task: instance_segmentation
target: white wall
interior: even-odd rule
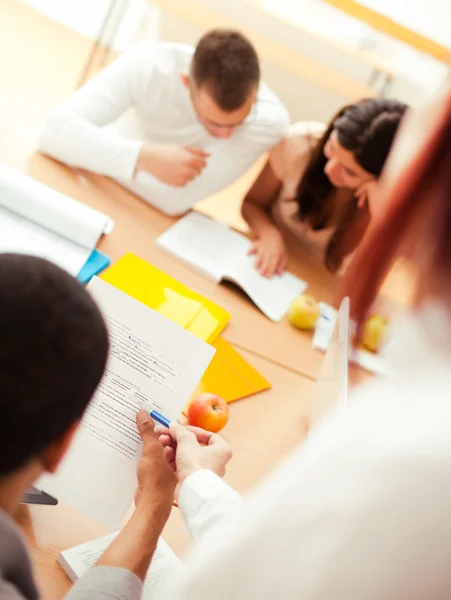
[[[104,18],[113,0],[22,0],[22,2],[34,8],[54,20],[82,34],[95,39],[99,33]],[[112,31],[119,24],[115,38],[114,49],[120,51],[127,47],[133,38],[145,14],[148,4],[147,0],[116,0],[115,8],[110,23],[110,28],[105,31],[103,41],[107,46],[112,38]]]
[[[263,14],[251,5],[235,0],[200,0],[207,7],[216,9],[219,14],[227,15],[239,23],[252,22],[253,27],[262,33],[299,51],[299,61],[305,55],[361,83],[367,84],[372,70],[368,62],[359,58],[357,53],[336,51],[329,41],[340,40],[356,50],[366,39],[371,41],[373,35],[367,26],[351,21],[341,13],[330,13],[330,8],[317,0],[255,0],[253,4],[261,4],[278,15],[287,18],[285,22],[272,18],[270,13]],[[111,26],[119,25],[114,47],[119,52],[138,39],[162,39],[195,43],[202,32],[194,27],[152,7],[149,0],[116,0],[116,9],[111,20]],[[307,119],[325,120],[349,99],[307,79],[302,79],[270,63],[263,61],[263,70],[265,78],[286,104],[294,120]],[[444,66],[425,58],[412,55],[412,51],[390,40],[385,41],[376,35],[375,39],[379,45],[378,50],[381,54],[406,68],[410,72],[398,74],[393,83],[391,94],[412,105],[417,105],[443,80],[446,71]],[[50,17],[79,32],[92,37],[96,37],[111,0],[22,0]],[[412,13],[423,17],[425,1],[435,8],[434,19],[438,18],[438,4],[449,0],[362,0],[369,5],[377,3],[377,8],[398,6],[415,5],[417,10]],[[324,43],[314,33],[302,32],[307,26],[323,35]],[[106,31],[103,42],[108,44],[111,39],[111,31]],[[447,21],[443,28],[451,27]]]
[[[442,44],[449,46],[451,38],[451,25],[450,12],[451,6],[449,0],[360,0],[361,3],[392,18],[402,24]]]

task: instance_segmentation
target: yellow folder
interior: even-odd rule
[[[106,281],[141,302],[159,312],[200,338],[209,343],[213,343],[225,327],[230,319],[229,313],[218,305],[185,286],[181,283],[142,259],[129,252],[100,276]]]
[[[199,294],[191,290],[176,280],[137,256],[129,252],[100,276],[104,280],[180,325],[216,348],[216,353],[195,393],[209,392],[217,394],[229,402],[240,399],[270,388],[270,383],[255,370],[227,341],[218,337],[230,319],[229,313],[216,304]]]
[[[271,388],[271,384],[253,367],[234,349],[232,345],[220,337],[212,344],[216,349],[216,353],[197,388],[195,395],[206,392],[214,393],[220,396],[227,402],[232,402]]]

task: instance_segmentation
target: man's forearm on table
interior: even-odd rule
[[[149,566],[157,545],[158,539],[167,520],[167,515],[160,512],[157,508],[150,507],[137,508],[130,519],[98,561],[97,566],[108,566],[121,567],[130,571],[144,581]]]
[[[88,570],[86,574],[79,578],[64,600],[140,600],[142,593],[142,586],[156,548],[159,536],[167,519],[167,515],[161,513],[158,509],[154,510],[151,506],[136,509],[129,521],[104,553],[94,567]]]

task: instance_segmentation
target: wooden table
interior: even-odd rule
[[[214,284],[157,247],[154,242],[160,234],[173,224],[175,220],[160,213],[107,178],[79,171],[74,171],[42,155],[34,154],[24,167],[28,174],[57,190],[68,194],[89,205],[110,215],[117,223],[112,233],[101,240],[99,248],[116,261],[127,252],[133,252],[191,288],[223,306],[233,317],[224,332],[224,337],[235,345],[302,375],[316,379],[323,355],[311,348],[311,333],[304,333],[292,328],[286,318],[280,323],[272,323],[238,290]],[[317,299],[336,305],[339,280],[329,274],[318,261],[313,262],[310,255],[300,250],[290,256],[289,269],[309,284],[308,293]],[[398,290],[398,284],[393,284],[394,290]],[[389,302],[385,300],[382,304],[386,306]]]
[[[114,231],[100,241],[99,248],[115,261],[128,252],[133,252],[186,285],[221,305],[232,315],[231,321],[224,332],[224,337],[235,345],[309,377],[316,377],[322,355],[311,350],[311,335],[294,330],[286,320],[279,324],[270,321],[239,291],[214,284],[182,264],[155,245],[156,238],[176,221],[160,213],[109,179],[80,171],[74,171],[42,155],[34,154],[20,167],[33,177],[51,187],[110,215],[117,222]],[[334,302],[336,280],[323,269],[318,270],[307,258],[297,257],[290,260],[290,269],[301,278],[309,282],[309,292],[316,298],[330,302]]]
[[[245,492],[264,477],[273,467],[301,442],[306,432],[306,420],[314,392],[314,382],[244,351],[244,356],[273,382],[273,389],[231,405],[231,415],[229,423],[222,433],[231,446],[234,454],[225,479],[238,491]],[[47,600],[58,600],[70,589],[70,582],[56,561],[60,551],[108,533],[105,528],[65,504],[54,507],[37,506],[20,508],[18,519],[31,545],[37,580],[43,597]],[[179,511],[175,507],[162,535],[176,553],[182,555],[191,543],[183,524]],[[279,415],[282,410],[285,416],[282,428]]]

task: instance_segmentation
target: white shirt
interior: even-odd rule
[[[181,488],[179,504],[195,542],[183,575],[167,593],[174,600],[450,600],[451,590],[451,325],[441,311],[429,309],[420,315],[411,317],[402,325],[392,346],[394,375],[374,381],[355,391],[347,414],[330,414],[312,433],[305,444],[250,495],[242,499],[210,471],[200,471],[187,478]]]
[[[180,79],[180,74],[189,72],[194,49],[189,45],[159,42],[140,45],[129,51],[53,110],[38,143],[41,151],[72,166],[83,168],[114,178],[150,203],[168,214],[180,214],[186,211],[197,201],[233,182],[261,156],[280,140],[288,125],[288,114],[281,102],[265,84],[260,85],[257,101],[245,123],[228,140],[213,138],[199,121],[191,102],[189,92]],[[160,144],[183,144],[203,149],[211,154],[201,175],[183,188],[174,188],[143,172],[134,175],[139,154],[144,142]]]

